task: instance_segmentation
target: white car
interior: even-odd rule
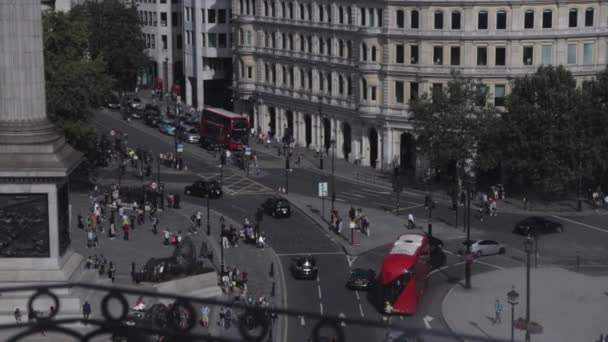
[[[504,246],[498,242],[493,240],[482,240],[478,241],[472,241],[471,248],[472,253],[476,256],[490,255],[497,254],[504,254],[506,251]]]

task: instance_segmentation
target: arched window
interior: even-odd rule
[[[371,61],[375,62],[376,60],[376,46],[372,46],[371,51]]]
[[[265,1],[264,4],[264,14],[267,18],[269,15],[269,6],[267,1]]]
[[[552,10],[550,9],[545,9],[543,12],[543,16],[542,18],[543,20],[542,24],[542,28],[552,28]]]
[[[323,75],[321,71],[318,71],[319,87],[319,91],[323,92],[325,87],[324,88],[324,84],[325,84]]]
[[[571,8],[569,12],[569,27],[572,28],[576,28],[578,25],[578,9],[576,8]]]
[[[320,38],[318,39],[319,47],[319,54],[324,54],[325,52],[325,48],[324,50],[325,44],[324,39]]]
[[[362,43],[361,48],[361,60],[363,61],[367,61],[367,47],[366,43]]]
[[[487,30],[488,28],[488,12],[484,10],[483,10],[478,13],[478,29],[481,30]]]
[[[443,29],[443,12],[438,10],[434,12],[434,28],[437,29]]]
[[[281,12],[282,18],[287,18],[287,14],[286,7],[284,2],[281,2]]]
[[[594,24],[594,9],[592,8],[587,8],[585,12],[585,26],[588,27],[592,27]]]
[[[348,76],[347,81],[347,95],[351,96],[352,94],[352,77],[350,76]]]
[[[503,10],[499,10],[496,15],[496,29],[498,30],[502,30],[506,29],[507,23],[507,12]]]
[[[534,27],[534,11],[532,10],[526,10],[524,16],[524,28],[527,29],[533,29]]]
[[[419,12],[416,10],[412,10],[410,14],[410,27],[413,29],[418,29],[419,27]]]
[[[319,21],[322,22],[324,21],[324,9],[323,5],[319,5],[318,7]]]
[[[305,37],[302,35],[300,35],[300,52],[305,52],[306,50],[306,48],[305,43],[306,45]]]
[[[312,21],[313,15],[312,6],[311,4],[307,4],[307,11],[308,17],[308,21]]]
[[[352,56],[352,42],[350,40],[348,41],[347,42],[346,55],[349,60]]]
[[[281,37],[282,39],[282,49],[285,50],[287,49],[287,38],[285,33],[283,33]]]
[[[244,32],[241,28],[239,31],[239,41],[240,45],[244,45],[245,35],[244,37]]]
[[[300,16],[300,20],[305,20],[305,18],[304,5],[302,4],[299,5]]]
[[[332,94],[333,80],[332,74],[331,72],[327,74],[327,90],[330,95]]]
[[[331,56],[332,54],[332,40],[331,38],[327,38],[327,55]]]
[[[339,75],[338,80],[338,84],[339,88],[338,89],[338,93],[341,95],[343,95],[344,91],[344,83],[343,76],[341,75]]]
[[[363,100],[367,100],[367,84],[366,80],[362,78],[361,81],[361,96]]]
[[[343,40],[340,39],[339,42],[339,52],[338,50],[339,57],[344,57],[344,45]]]

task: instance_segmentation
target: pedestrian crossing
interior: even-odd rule
[[[364,201],[374,206],[386,206],[395,202],[396,202],[395,194],[389,191],[373,189],[371,188],[362,187],[360,188],[351,188],[346,191],[341,191],[337,188],[336,195],[336,201],[339,202],[347,203],[355,201],[357,202]],[[406,200],[401,197],[400,202],[401,206],[410,207],[416,207],[420,205],[420,203]]]
[[[215,180],[222,183],[222,188],[224,192],[231,195],[254,194],[270,194],[274,192],[271,188],[265,186],[249,178],[236,174],[230,170],[227,170],[222,173],[218,172],[198,173],[195,175],[205,180]]]

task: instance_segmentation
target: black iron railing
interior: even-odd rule
[[[390,339],[378,341],[434,341],[433,337],[448,337],[470,341],[506,341],[477,336],[460,335],[439,331],[389,325],[382,322],[351,318],[328,316],[324,316],[314,313],[260,305],[250,305],[213,299],[206,299],[155,292],[150,290],[98,285],[86,283],[67,283],[53,285],[8,287],[0,289],[0,295],[4,296],[13,293],[33,292],[29,298],[26,310],[34,315],[26,322],[0,325],[0,332],[8,342],[25,340],[42,332],[60,334],[81,341],[99,340],[100,337],[109,335],[112,341],[265,341],[280,341],[284,337],[272,336],[272,327],[281,317],[304,318],[316,324],[311,327],[310,342],[326,341],[327,331],[331,333],[336,342],[345,342],[344,326],[355,326],[373,328],[402,333],[398,339]],[[229,306],[238,311],[234,321],[239,333],[238,338],[219,335],[213,336],[207,331],[201,332],[195,329],[199,322],[195,305],[204,305],[212,307],[222,307]],[[66,291],[66,289],[95,291],[101,294],[99,303],[93,303],[101,314],[87,318],[63,318],[61,302],[55,291]],[[127,295],[143,296],[148,298],[168,300],[174,303],[163,308],[164,304],[152,305],[147,310],[134,312],[127,302]],[[36,310],[36,301],[44,297],[51,298],[54,310],[47,315]],[[13,336],[5,337],[6,332],[15,332]]]

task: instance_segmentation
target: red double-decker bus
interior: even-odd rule
[[[200,121],[200,128],[201,142],[204,139],[210,139],[214,142],[219,144],[226,149],[233,150],[238,150],[243,148],[247,144],[249,131],[249,126],[248,119],[242,116],[223,109],[210,107],[203,110]]]
[[[428,283],[428,279],[430,268],[430,258],[431,254],[428,236],[421,234],[406,234],[401,236],[393,245],[389,253],[384,257],[380,279],[381,294],[383,309],[387,314],[414,314]]]

